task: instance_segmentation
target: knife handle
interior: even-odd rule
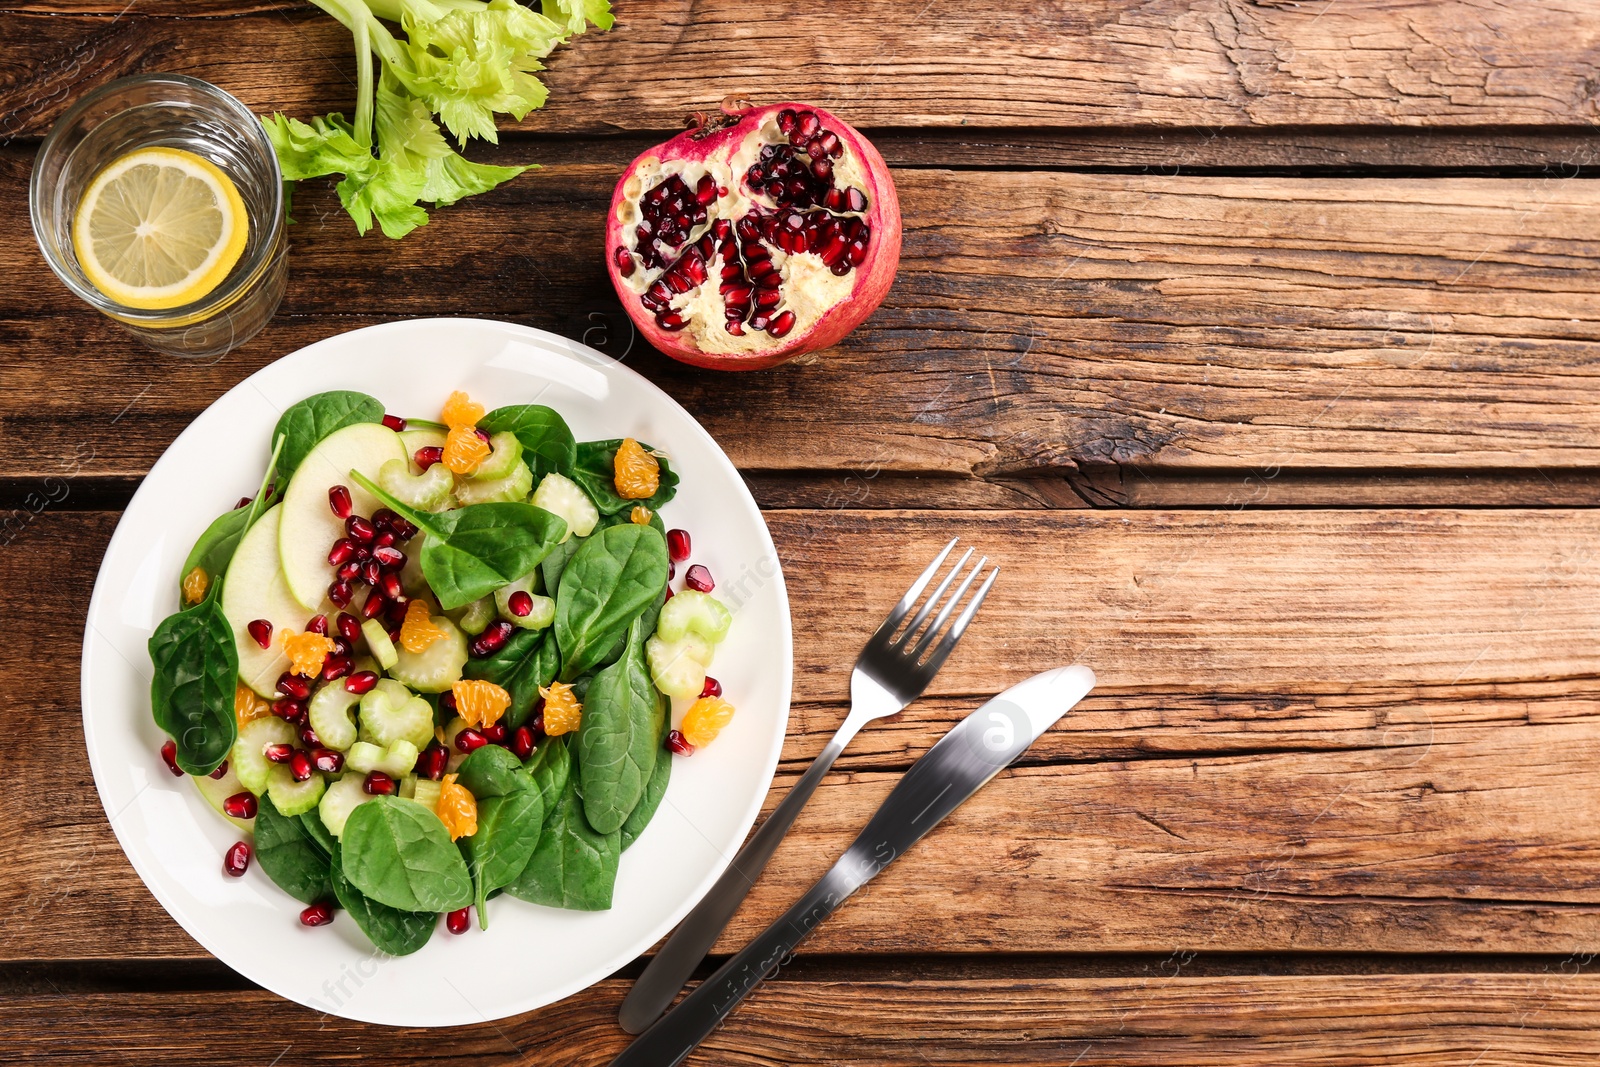
[[[740,1002],[761,982],[789,960],[795,948],[865,880],[845,874],[843,858],[800,901],[688,995],[673,1010],[659,1019],[612,1061],[611,1067],[674,1067],[711,1034]]]

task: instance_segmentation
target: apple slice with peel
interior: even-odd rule
[[[290,666],[278,638],[285,628],[303,630],[310,616],[335,610],[324,598],[309,612],[289,591],[280,564],[280,511],[287,505],[279,504],[266,511],[242,538],[225,575],[221,604],[235,635],[241,678],[253,691],[269,699],[274,698],[277,678]],[[248,622],[262,618],[272,624],[271,648],[263,649],[247,631]]]
[[[207,776],[190,776],[207,803],[225,819],[244,830],[253,830],[255,819],[243,820],[227,815],[223,807],[224,800],[246,789],[230,767],[221,779],[214,779]]]
[[[352,468],[376,482],[379,469],[386,461],[407,458],[399,435],[378,423],[361,423],[338,430],[316,445],[297,468],[282,499],[278,538],[282,568],[289,592],[307,609],[322,604],[334,575],[326,557],[336,540],[345,536],[344,522],[333,513],[328,500],[328,490],[335,485],[345,485],[351,493],[353,514],[369,517],[382,505],[348,476]]]

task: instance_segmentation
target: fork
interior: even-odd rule
[[[974,617],[998,575],[998,566],[991,568],[953,623],[945,628],[988,560],[984,556],[968,571],[965,566],[975,550],[968,548],[905,627],[901,626],[960,539],[955,537],[942,549],[901,598],[863,648],[851,675],[851,711],[818,757],[742,849],[700,903],[695,906],[636,981],[619,1010],[619,1025],[630,1034],[643,1033],[666,1009],[734,915],[798,815],[844,748],[866,723],[898,713],[924,692]],[[964,570],[966,576],[948,599],[944,595]]]

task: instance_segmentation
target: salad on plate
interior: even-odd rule
[[[680,477],[664,454],[632,438],[578,442],[558,411],[532,403],[487,410],[460,391],[448,396],[437,421],[395,417],[370,395],[338,390],[308,397],[280,417],[260,491],[211,523],[191,550],[178,578],[182,609],[159,624],[149,642],[154,720],[169,736],[160,753],[173,775],[189,775],[216,811],[250,834],[225,850],[224,871],[242,878],[253,864],[304,907],[299,922],[321,927],[343,909],[380,951],[401,956],[424,946],[443,915],[452,934],[488,925],[489,899],[503,894],[537,905],[591,911],[609,909],[620,856],[648,826],[668,788],[673,760],[711,742],[735,713],[707,668],[734,621],[704,565],[689,565],[677,592],[669,584],[691,555],[691,536],[662,522]],[[671,698],[690,701],[674,730]]]

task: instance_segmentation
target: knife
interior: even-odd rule
[[[1055,723],[1094,686],[1094,674],[1084,666],[1068,666],[1036,675],[1010,688],[969,714],[911,766],[842,857],[793,907],[642,1034],[612,1062],[612,1067],[673,1067],[697,1047],[762,980],[774,973],[808,934],[844,902],[1025,751],[1046,730]]]

